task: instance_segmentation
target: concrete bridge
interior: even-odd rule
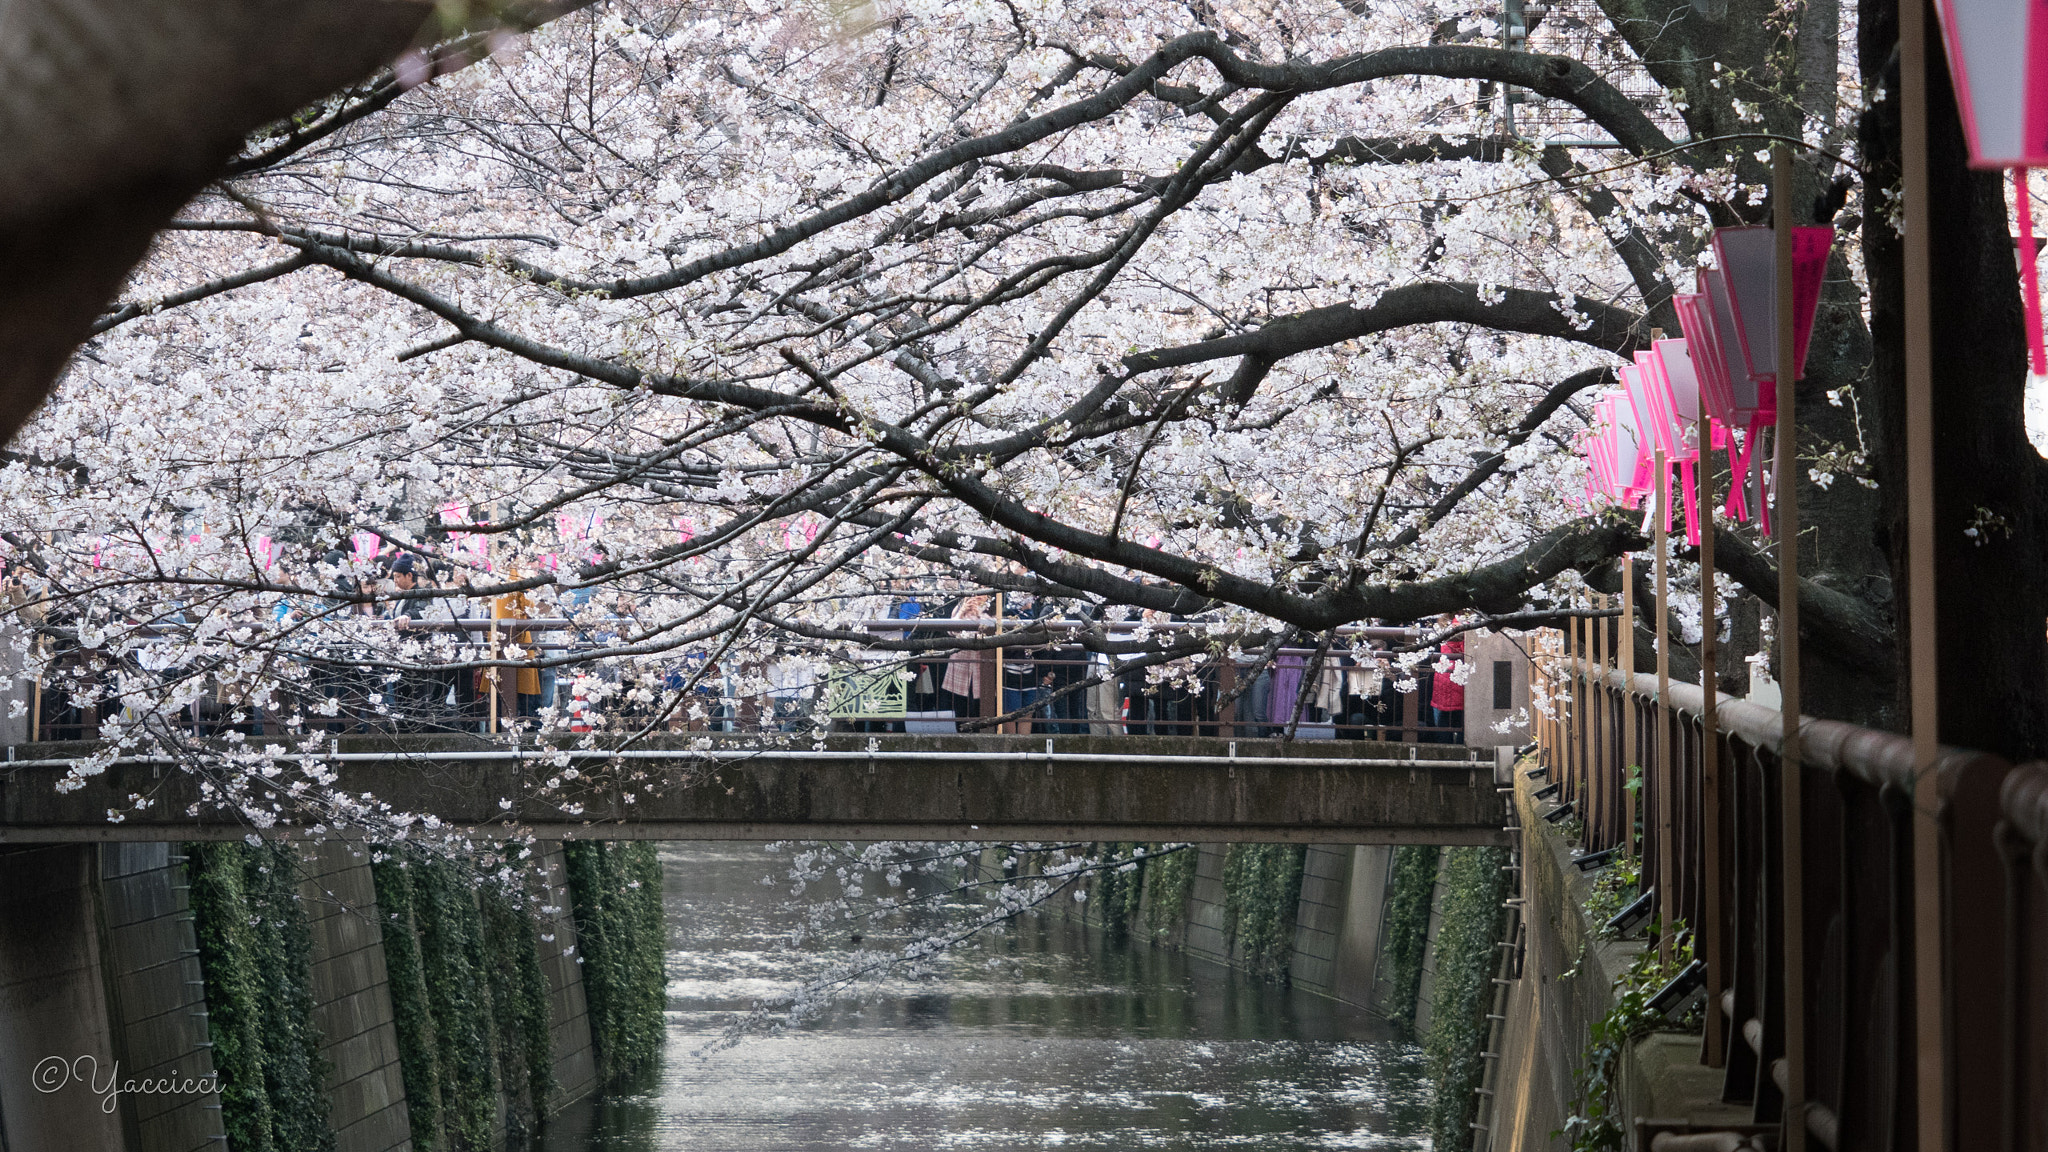
[[[545,754],[473,737],[366,734],[338,737],[330,756],[342,789],[481,832],[517,827],[544,839],[777,840],[782,839],[1163,841],[1474,845],[1507,843],[1507,803],[1496,785],[1495,750],[1432,744],[1147,736],[837,735],[822,742],[758,736],[715,738],[706,745],[696,733],[663,735],[622,752],[571,752],[580,779],[543,798],[538,788],[563,770]],[[75,792],[58,793],[52,785],[91,744],[15,745],[12,763],[0,763],[0,843],[241,839],[250,828],[227,813],[187,811],[199,798],[199,780],[166,758],[120,760]],[[623,778],[644,772],[656,786],[627,803]],[[148,796],[148,807],[131,812],[131,795]],[[287,820],[274,835],[305,835]],[[122,823],[109,822],[109,809],[128,811]]]

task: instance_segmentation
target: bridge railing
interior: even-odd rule
[[[1554,632],[1538,645],[1535,680],[1539,810],[1555,824],[1577,823],[1585,857],[1602,851],[1638,866],[1660,948],[1689,930],[1708,998],[1702,1062],[1721,1069],[1724,1101],[1750,1104],[1756,1124],[1785,1123],[1788,1083],[1804,1082],[1807,1147],[1913,1149],[1922,1108],[1938,1108],[1952,1149],[2048,1148],[2048,764],[2015,767],[1995,756],[1945,747],[1934,771],[1936,796],[1916,796],[1910,737],[1830,721],[1802,720],[1796,821],[1786,819],[1781,713],[1745,700],[1718,700],[1711,735],[1702,688],[1674,681],[1660,702],[1655,675],[1617,671]],[[1938,852],[1915,846],[1915,811],[1939,826]]]
[[[547,707],[566,728],[612,720],[682,730],[759,733],[807,728],[820,717],[838,731],[931,733],[977,729],[1022,734],[1121,734],[1260,738],[1293,731],[1296,738],[1462,743],[1463,726],[1427,707],[1421,690],[1397,691],[1396,676],[1376,677],[1368,690],[1359,665],[1345,655],[1283,647],[1266,667],[1215,661],[1174,683],[1150,683],[1146,674],[1062,639],[1084,626],[1116,632],[1191,627],[1187,622],[1010,621],[1028,643],[956,651],[871,651],[792,678],[775,674],[779,657],[727,656],[722,669],[698,652],[622,661],[604,655],[631,623],[616,618],[413,621],[352,617],[332,621],[288,655],[303,667],[266,701],[247,700],[228,689],[206,691],[178,717],[195,735],[276,735],[283,718],[301,713],[314,728],[336,731],[494,731],[513,724],[532,726]],[[96,739],[103,715],[80,694],[36,681],[31,740]],[[997,633],[995,620],[923,619],[859,621],[853,626],[885,640]],[[1410,629],[1353,627],[1336,630],[1348,639],[1413,640]],[[433,658],[398,659],[399,640],[426,637],[438,646]],[[1315,687],[1327,668],[1333,690],[1304,698],[1293,686]],[[535,665],[531,670],[485,669],[476,664],[506,659]],[[1257,692],[1261,678],[1287,685],[1283,691]],[[741,686],[765,672],[773,687]],[[63,637],[44,642],[61,653]]]

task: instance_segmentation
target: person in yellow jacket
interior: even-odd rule
[[[541,705],[541,677],[538,669],[527,667],[517,669],[511,681],[516,693],[516,715],[528,717],[537,716]],[[535,605],[531,597],[523,591],[495,597],[493,603],[493,618],[500,620],[523,620],[532,618]],[[531,630],[520,630],[509,637],[501,651],[502,657],[513,659],[532,659],[538,657]],[[507,573],[509,577],[516,579],[520,574],[516,569]],[[499,670],[493,669],[494,678]]]

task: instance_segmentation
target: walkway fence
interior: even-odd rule
[[[1910,737],[1811,718],[1803,720],[1797,793],[1784,789],[1780,712],[1742,700],[1719,700],[1711,734],[1701,687],[1675,682],[1660,700],[1656,676],[1615,669],[1613,632],[1582,624],[1537,641],[1535,683],[1541,810],[1552,823],[1582,822],[1583,849],[1637,860],[1661,948],[1690,928],[1709,1005],[1702,1061],[1724,1070],[1723,1100],[1751,1104],[1760,1126],[1785,1123],[1789,1061],[1804,1062],[1808,1148],[1912,1149],[1921,1107],[1941,1107],[1953,1149],[2048,1149],[2048,764],[2013,766],[1994,756],[1946,747],[1936,767],[1937,795],[1916,797]],[[1913,830],[1916,805],[1939,826],[1938,850],[1920,859]],[[1787,796],[1796,797],[1797,820],[1785,818]]]

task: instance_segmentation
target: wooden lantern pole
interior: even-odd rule
[[[1704,924],[1698,926],[1698,954],[1705,959],[1707,1004],[1705,1034],[1706,1057],[1709,1067],[1723,1067],[1726,1053],[1726,1024],[1720,1004],[1725,978],[1721,962],[1720,749],[1718,739],[1717,620],[1714,559],[1715,511],[1713,477],[1710,465],[1711,419],[1703,403],[1699,405],[1696,426],[1699,450],[1697,501],[1701,510],[1700,529],[1701,635],[1700,656],[1703,703],[1701,728],[1702,852],[1704,899]]]
[[[1671,929],[1675,911],[1673,801],[1670,739],[1671,719],[1669,704],[1669,655],[1667,639],[1668,597],[1668,544],[1669,486],[1666,455],[1660,449],[1656,452],[1653,475],[1658,481],[1653,516],[1655,601],[1652,629],[1656,664],[1657,690],[1655,748],[1653,770],[1654,810],[1657,823],[1657,870],[1654,878],[1658,894],[1659,923],[1658,940],[1660,960],[1668,964],[1671,958]]]
[[[1796,320],[1794,311],[1792,166],[1789,148],[1773,143],[1777,353],[1774,511],[1778,536],[1779,591],[1778,636],[1782,692],[1781,783],[1783,906],[1783,960],[1786,1079],[1785,1151],[1804,1152],[1806,1099],[1802,797],[1799,614],[1796,402]]]
[[[1913,826],[1915,1022],[1918,1039],[1916,1073],[1918,1148],[1923,1152],[1948,1152],[1949,1138],[1944,998],[1945,981],[1940,878],[1941,854],[1935,762],[1938,754],[1937,645],[1935,607],[1931,370],[1930,233],[1931,226],[1926,109],[1926,7],[1917,0],[1904,0],[1899,6],[1903,255],[1904,352],[1907,492],[1907,645],[1914,783]],[[2024,199],[2018,210],[2031,211]]]
[[[1625,684],[1623,696],[1624,752],[1622,769],[1625,799],[1624,826],[1622,841],[1625,859],[1634,861],[1637,854],[1636,829],[1640,788],[1626,788],[1627,775],[1632,768],[1640,772],[1640,752],[1638,744],[1638,717],[1633,695],[1635,669],[1634,628],[1636,608],[1633,584],[1633,554],[1622,558],[1622,613],[1620,629],[1620,658]]]
[[[1587,851],[1602,847],[1600,834],[1607,781],[1613,769],[1613,751],[1607,738],[1610,730],[1609,713],[1611,704],[1606,673],[1609,665],[1608,638],[1604,619],[1589,616],[1587,623],[1592,639],[1593,690],[1589,702],[1589,711],[1594,737],[1591,743],[1592,763],[1587,789],[1579,814],[1586,831],[1583,841]],[[1594,594],[1591,605],[1596,611],[1606,609],[1608,599],[1605,594]]]

